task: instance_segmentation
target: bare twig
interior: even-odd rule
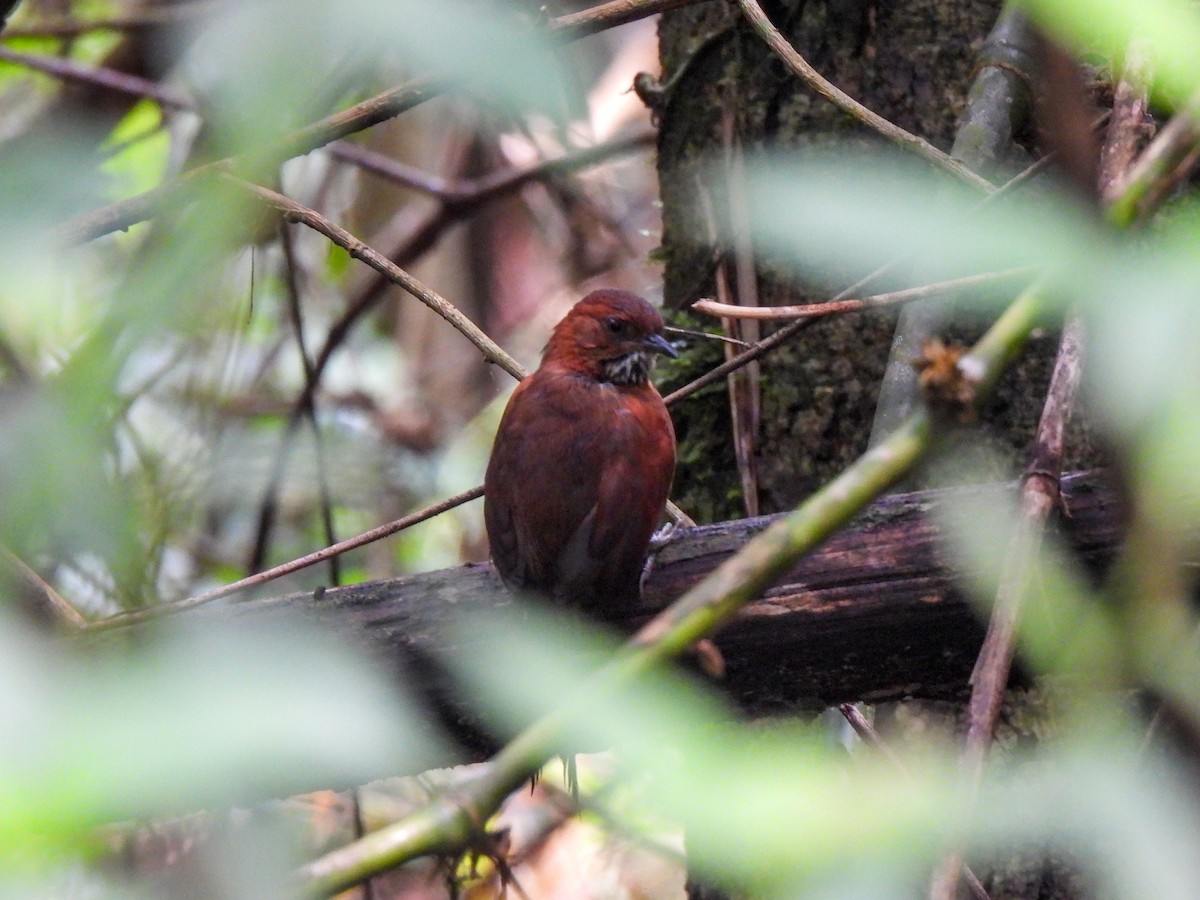
[[[480,486],[451,497],[425,509],[377,527],[328,547],[240,580],[191,597],[113,616],[88,624],[87,628],[97,630],[128,625],[200,605],[226,597],[315,565],[333,557],[397,533],[465,503],[483,497],[483,490]]]
[[[414,191],[436,198],[445,202],[457,195],[457,189],[448,179],[427,172],[375,151],[346,140],[332,142],[326,147],[330,154],[338,160],[352,164],[367,172],[374,174]]]
[[[498,197],[507,195],[525,185],[552,175],[564,174],[626,153],[653,146],[656,135],[654,129],[644,129],[594,146],[571,151],[559,157],[542,160],[519,169],[498,171],[471,181],[455,181],[427,173],[376,152],[346,141],[334,142],[328,148],[334,156],[409,188],[440,200],[455,214],[460,216]]]
[[[127,199],[76,217],[59,226],[56,235],[58,242],[67,245],[79,244],[130,227],[189,197],[204,180],[218,173],[235,169],[243,160],[228,158],[191,169],[168,183]],[[428,78],[413,80],[384,92],[296,132],[281,144],[272,155],[279,161],[310,152],[326,144],[394,117],[437,95],[444,88],[440,83]]]
[[[360,240],[316,211],[270,189],[238,179],[231,179],[234,183],[280,211],[289,220],[303,224],[324,235],[355,258],[362,261],[394,283],[402,287],[452,325],[472,343],[488,361],[497,365],[516,378],[523,378],[526,372],[513,358],[464,315],[458,308]]]
[[[851,703],[842,703],[837,707],[856,733],[866,744],[870,745],[896,767],[899,772],[909,778],[909,773],[901,760],[856,706]],[[991,900],[989,895],[982,883],[969,866],[964,864],[962,871],[963,879],[975,900]]]
[[[1111,200],[1110,217],[1119,224],[1126,225],[1140,221],[1161,202],[1167,190],[1195,166],[1195,152],[1200,143],[1200,93],[1185,108],[1179,111],[1154,139],[1125,175]]]
[[[605,3],[569,14],[563,15],[551,20],[551,27],[564,39],[571,40],[684,6],[692,5],[703,0],[611,0]]]
[[[756,0],[736,0],[746,18],[767,44],[783,61],[791,71],[822,96],[859,122],[900,146],[916,154],[938,168],[948,172],[961,181],[987,194],[995,191],[995,186],[963,164],[919,137],[899,127],[864,106],[827,80],[795,49],[770,21]]]
[[[0,548],[0,555],[8,565],[44,601],[45,605],[58,620],[73,630],[83,630],[89,623],[80,612],[33,569],[22,560],[6,548]]]
[[[722,303],[707,299],[696,301],[690,308],[695,311],[714,316],[769,320],[812,318],[861,311],[913,301],[974,286],[997,284],[1019,276],[1033,274],[1033,269],[1021,268],[965,277],[861,298],[840,300],[812,304],[769,307],[742,306]]]
[[[265,156],[277,163],[307,153],[396,116],[442,93],[448,86],[443,81],[426,77],[415,79],[390,89],[293,133]],[[56,229],[58,242],[69,245],[82,243],[131,226],[150,217],[187,196],[197,182],[218,172],[236,170],[247,162],[237,158],[228,158],[192,170],[171,182],[128,199],[73,218]],[[699,0],[615,0],[607,4],[549,21],[548,28],[560,40],[570,41],[594,32],[658,13],[664,10]]]
[[[187,20],[215,11],[222,6],[228,6],[228,0],[191,0],[191,2],[141,8],[137,13],[85,21],[65,17],[48,19],[20,26],[3,28],[3,38],[20,37],[56,37],[69,38],[97,31],[134,31]]]
[[[129,95],[151,99],[169,109],[188,110],[194,107],[192,100],[185,95],[164,87],[156,82],[109,68],[82,64],[70,59],[38,54],[25,54],[0,45],[0,61],[7,62],[45,73],[63,81],[102,87]]]
[[[908,776],[908,771],[899,757],[887,744],[869,721],[862,713],[854,703],[842,703],[837,706],[839,711],[860,738],[879,752],[902,773]]]
[[[1100,197],[1106,200],[1116,196],[1123,180],[1130,171],[1141,142],[1146,136],[1149,99],[1146,92],[1152,79],[1152,73],[1149,67],[1148,48],[1144,40],[1134,40],[1126,51],[1124,75],[1117,86],[1106,136],[1100,155],[1098,187]]]
[[[723,103],[722,140],[724,153],[734,269],[736,288],[732,296],[735,305],[755,306],[758,301],[758,289],[745,187],[744,157],[734,132],[735,119],[730,95],[726,93]],[[744,507],[748,516],[757,516],[760,512],[758,492],[758,471],[755,453],[761,421],[760,367],[757,362],[752,362],[728,380],[735,454],[742,490]],[[761,328],[756,321],[727,319],[724,324],[730,336],[753,343],[761,337]],[[733,348],[727,344],[724,349],[727,360],[735,355]],[[728,280],[723,259],[720,270],[727,288]]]
[[[664,331],[671,334],[676,334],[683,335],[704,340],[714,340],[723,343],[725,343],[745,349],[751,346],[747,342],[731,338],[725,335],[672,326],[669,325],[664,327]]]
[[[1083,349],[1083,324],[1074,314],[1065,323],[1050,383],[1022,485],[1018,521],[1006,553],[989,625],[971,680],[972,689],[967,709],[968,724],[961,761],[961,765],[972,804],[982,779],[1002,706],[1015,650],[1016,633],[1023,599],[1029,592],[1048,517],[1061,503],[1059,487],[1066,433],[1081,378]],[[1127,59],[1135,68],[1124,77],[1117,93],[1122,105],[1114,105],[1098,178],[1097,192],[1103,197],[1131,162],[1135,144],[1130,134],[1141,128],[1143,101],[1133,83],[1145,83],[1137,66],[1144,64],[1144,58],[1134,47]],[[930,900],[954,900],[965,854],[960,846],[952,846],[934,871],[929,892]]]
[[[306,399],[304,414],[311,427],[316,460],[322,526],[326,546],[337,543],[333,520],[332,504],[324,439],[317,419],[315,374],[304,331],[303,309],[300,300],[299,270],[292,236],[285,225],[280,230],[280,242],[283,249],[288,313],[290,318],[305,379],[303,394]],[[292,430],[288,428],[277,461],[277,465],[267,489],[267,500],[262,507],[254,547],[248,567],[250,575],[259,570],[265,560],[267,545],[276,507],[275,500],[291,441]],[[329,559],[329,577],[332,584],[341,584],[340,557],[334,556]]]

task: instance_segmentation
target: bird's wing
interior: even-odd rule
[[[486,479],[485,515],[493,562],[504,579],[515,586],[551,592],[559,580],[559,563],[565,549],[596,505],[596,490],[601,463],[602,444],[595,439],[595,403],[587,382],[568,376],[544,377],[540,373],[523,382],[511,398],[498,431]]]
[[[587,544],[587,558],[603,562],[593,576],[598,603],[632,604],[638,601],[640,576],[651,535],[661,519],[674,474],[675,458],[674,432],[665,409],[655,397],[623,406],[623,415],[613,421],[613,447],[617,449],[605,459],[596,492],[596,507]]]

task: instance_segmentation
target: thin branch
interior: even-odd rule
[[[838,709],[860,739],[880,753],[901,772],[908,776],[908,771],[899,757],[887,744],[873,726],[858,708],[856,704],[847,702],[838,705]]]
[[[377,527],[328,547],[240,580],[191,597],[138,610],[122,613],[88,624],[88,630],[99,630],[125,626],[197,606],[240,592],[320,563],[330,558],[389,536],[425,521],[451,509],[483,496],[483,490],[480,486],[448,498],[425,509]]]
[[[912,777],[901,760],[856,706],[851,703],[841,703],[838,708],[857,735],[867,744],[872,747],[894,765],[899,772],[906,777]],[[980,880],[969,866],[964,864],[962,868],[963,879],[975,900],[990,900],[990,896]]]
[[[1163,197],[1162,185],[1176,182],[1175,173],[1191,158],[1194,166],[1194,153],[1200,142],[1200,94],[1174,116],[1138,158],[1122,180],[1110,205],[1109,214],[1111,219],[1121,225],[1129,225],[1143,220],[1147,214],[1161,202]]]
[[[735,288],[732,298],[737,305],[757,306],[759,296],[751,233],[750,216],[746,198],[743,148],[737,141],[734,133],[735,117],[730,91],[726,90],[722,102],[722,139],[727,187],[728,213],[732,234],[732,248]],[[757,459],[755,454],[761,422],[760,364],[752,362],[730,379],[728,385],[734,446],[745,510],[750,517],[760,513]],[[757,321],[730,320],[723,323],[731,336],[752,342],[761,338],[761,327]],[[719,267],[724,281],[728,286],[728,274],[723,260]],[[727,360],[736,354],[733,348],[726,344],[725,353]]]
[[[402,186],[446,202],[457,195],[457,188],[446,178],[426,172],[414,166],[408,165],[386,155],[346,140],[340,140],[327,145],[327,149],[332,156],[340,161],[352,164],[367,172],[377,175]]]
[[[527,184],[554,176],[567,174],[627,153],[654,147],[657,136],[656,129],[648,128],[635,131],[589,147],[575,150],[558,157],[541,160],[521,169],[509,171],[499,170],[459,186],[459,197],[452,202],[457,211],[476,208],[501,196],[509,194]]]
[[[1129,174],[1140,144],[1147,135],[1147,117],[1149,105],[1148,88],[1154,75],[1150,69],[1149,50],[1144,40],[1135,39],[1126,50],[1124,73],[1116,88],[1106,138],[1100,152],[1098,193],[1103,200],[1116,196],[1123,180]]]
[[[123,231],[192,196],[204,180],[222,172],[235,170],[247,162],[244,158],[231,157],[193,168],[170,182],[140,194],[71,219],[56,229],[57,242],[67,245],[80,244],[116,231]],[[446,86],[430,78],[418,78],[388,90],[293,133],[264,156],[278,162],[310,152],[329,143],[394,117],[438,95]]]
[[[351,255],[373,268],[393,283],[402,287],[452,325],[472,343],[488,361],[497,365],[519,380],[525,376],[525,370],[505,351],[464,315],[458,308],[360,240],[316,211],[270,189],[236,178],[229,178],[232,182],[283,213],[287,220],[303,224],[324,235]]]
[[[1019,268],[999,272],[976,275],[861,298],[840,300],[804,305],[778,306],[743,306],[721,303],[707,299],[696,301],[690,308],[695,311],[714,316],[768,320],[795,319],[810,318],[861,311],[903,303],[975,286],[997,284],[1019,276],[1033,274],[1032,268]]]
[[[0,62],[7,62],[44,73],[66,82],[98,86],[137,97],[151,99],[168,109],[189,110],[194,108],[194,102],[185,95],[164,87],[156,82],[109,68],[82,64],[67,58],[36,54],[21,53],[0,45]]]
[[[995,191],[995,186],[963,164],[919,137],[901,128],[864,106],[827,80],[800,54],[774,26],[755,0],[736,0],[746,19],[791,71],[818,93],[857,121],[898,145],[916,154],[938,168],[948,172],[961,181],[987,194]]]
[[[666,660],[681,655],[697,641],[711,635],[795,563],[853,517],[864,505],[909,471],[927,450],[939,432],[924,410],[790,514],[775,522],[638,632],[627,652],[617,657],[581,689],[601,692],[625,685]],[[474,780],[452,795],[440,795],[406,818],[304,865],[296,874],[296,887],[307,896],[326,896],[345,889],[374,874],[428,854],[456,852],[477,836],[500,803],[554,754],[571,712],[562,706],[522,732],[500,752]],[[1036,323],[1041,304],[1029,290],[1011,305],[970,354],[980,367],[981,398],[1018,351]]]
[[[664,331],[670,334],[678,334],[704,340],[712,340],[742,348],[747,348],[752,345],[744,341],[735,339],[722,334],[718,334],[673,326],[664,326]]]
[[[73,630],[82,630],[88,626],[88,621],[75,607],[53,588],[41,575],[6,548],[0,548],[0,555],[11,569],[43,600],[45,605],[58,620]]]
[[[1008,546],[987,632],[971,678],[971,694],[967,708],[967,729],[960,764],[972,805],[979,789],[999,719],[1015,652],[1016,634],[1024,598],[1032,589],[1031,581],[1049,517],[1061,504],[1060,482],[1067,427],[1073,411],[1082,372],[1084,336],[1082,320],[1074,314],[1065,322],[1054,367],[1022,485],[1018,520]],[[1110,193],[1132,161],[1137,131],[1141,128],[1145,99],[1135,85],[1145,83],[1145,57],[1134,44],[1127,56],[1127,71],[1118,88],[1098,175],[1097,194],[1102,197]],[[933,873],[929,893],[930,900],[955,900],[965,858],[961,845],[952,845]]]
[[[329,145],[329,150],[335,157],[421,193],[436,198],[449,207],[451,213],[460,216],[498,197],[508,195],[526,184],[554,175],[565,174],[620,155],[653,146],[656,136],[655,129],[644,129],[589,147],[572,151],[551,159],[544,159],[521,168],[510,170],[500,170],[474,180],[456,181],[428,173],[384,155],[347,141],[339,141]]]
[[[550,27],[566,40],[573,40],[657,14],[697,3],[704,0],[609,0],[611,1],[578,12],[560,16],[550,21]]]
[[[303,412],[312,429],[323,532],[326,546],[337,543],[333,519],[332,503],[324,438],[317,417],[315,375],[304,332],[303,310],[300,300],[299,269],[291,234],[285,226],[280,228],[280,241],[283,250],[288,313],[290,318],[305,379],[304,395],[308,398]],[[265,558],[271,522],[273,522],[277,487],[282,475],[281,467],[280,477],[271,479],[267,494],[270,503],[264,505],[254,550],[248,569],[251,574],[259,570]],[[340,557],[334,556],[329,558],[329,579],[334,586],[341,584]],[[264,513],[269,508],[272,512],[269,521]],[[285,435],[285,448],[291,437]]]
[[[52,18],[21,26],[4,28],[0,35],[4,38],[19,37],[55,37],[70,38],[98,31],[135,31],[188,20],[217,10],[223,6],[228,7],[228,0],[192,0],[187,3],[174,3],[168,6],[153,6],[142,9],[136,14],[125,15],[86,21],[80,21],[69,18]]]
[[[299,130],[280,142],[267,156],[276,162],[303,155],[330,143],[390,119],[444,92],[449,87],[445,81],[422,76],[395,87]],[[127,229],[186,197],[197,182],[218,172],[236,170],[248,161],[240,158],[226,158],[190,171],[170,182],[131,198],[70,219],[55,230],[58,242],[68,245],[83,243],[113,232]],[[549,21],[548,30],[560,40],[571,41],[594,32],[658,13],[664,9],[687,4],[678,0],[618,0],[607,4]]]

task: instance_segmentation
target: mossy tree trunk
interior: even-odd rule
[[[719,173],[732,143],[749,159],[763,150],[784,150],[833,141],[866,148],[881,141],[788,72],[730,3],[705,2],[665,14],[660,25],[663,89],[657,105],[661,126],[658,161],[663,203],[666,306],[681,310],[700,297],[714,296],[715,260],[733,258],[732,248],[713,245],[714,222],[731,207],[725,185],[703,180],[713,163]],[[980,50],[1001,8],[1000,0],[905,0],[884,4],[855,0],[811,0],[804,2],[762,4],[774,24],[821,73],[875,112],[947,151],[953,147],[969,89],[980,67]],[[894,312],[879,311],[820,320],[762,362],[761,419],[755,458],[763,513],[791,508],[863,452],[868,442],[897,317]],[[991,478],[1009,477],[1021,469],[1041,408],[1057,338],[1041,336],[1006,381],[979,424],[951,444],[958,471]],[[676,497],[684,507],[706,521],[744,514],[731,434],[728,399],[723,389],[708,391],[677,404],[672,411],[682,443]],[[756,258],[758,302],[775,305],[822,301],[870,271],[847,271],[844,283],[820,283],[804,273]],[[668,375],[667,387],[679,386],[719,358],[720,350],[702,346]],[[1069,452],[1068,469],[1095,463],[1095,458],[1078,427]],[[1009,168],[1014,173],[1029,156],[1024,147],[1013,145]],[[947,336],[968,340],[981,323],[965,323]]]
[[[718,262],[734,266],[735,248],[713,244],[718,222],[736,206],[736,174],[723,185],[704,180],[706,171],[730,171],[731,146],[750,159],[763,150],[786,150],[836,141],[851,148],[876,146],[881,141],[790,74],[748,25],[734,3],[706,2],[662,15],[660,29],[663,77],[656,105],[660,121],[658,165],[662,192],[665,305],[681,312],[695,299],[714,296]],[[790,0],[782,2],[761,2],[771,21],[819,72],[875,112],[946,151],[954,147],[968,94],[981,66],[980,51],[1001,10],[1001,0]],[[820,319],[761,362],[761,424],[755,437],[759,497],[764,514],[791,508],[859,456],[867,448],[896,324],[896,313],[875,312]],[[949,442],[951,462],[928,468],[915,479],[920,485],[950,479],[1009,477],[1022,470],[1040,416],[1058,339],[1051,333],[1036,339],[978,422]],[[744,516],[726,388],[716,385],[671,408],[681,443],[675,498],[700,519]],[[755,257],[757,303],[779,305],[823,301],[870,271],[846,271],[844,283],[822,283],[804,271]],[[1002,864],[988,880],[994,897],[1054,898],[1075,896],[1071,873],[1036,860],[1015,874]],[[1011,148],[989,159],[982,174],[999,183],[1034,157],[1033,127],[1018,126]],[[700,345],[668,374],[666,388],[677,388],[719,360],[721,350]],[[1086,416],[1077,414],[1068,443],[1066,470],[1097,464],[1097,455],[1087,439]],[[984,325],[951,312],[944,337],[969,341]],[[904,716],[955,722],[958,711],[908,706]]]

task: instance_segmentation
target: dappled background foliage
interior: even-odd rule
[[[390,2],[23,2],[9,13],[0,48],[0,532],[10,602],[1,609],[0,890],[13,896],[171,894],[171,885],[126,881],[110,850],[129,823],[275,798],[453,763],[453,752],[389,673],[309,623],[230,629],[217,607],[129,632],[96,626],[107,618],[196,595],[476,487],[511,376],[535,364],[547,328],[588,288],[617,285],[661,300],[661,215],[649,152],[656,120],[668,137],[688,91],[662,104],[628,91],[638,70],[656,70],[655,26],[642,20],[577,41],[597,21],[521,4]],[[856,385],[908,360],[887,355],[855,369],[846,335],[803,357],[765,409],[780,434],[795,425],[783,411],[810,402],[829,443],[802,459],[772,443],[746,451],[748,400],[718,381],[680,410],[680,499],[702,520],[759,510],[752,461],[785,478],[763,495],[769,508],[797,505],[778,545],[760,541],[688,594],[663,650],[619,651],[604,637],[538,614],[462,620],[449,645],[472,649],[445,661],[501,732],[526,731],[487,769],[434,777],[388,817],[421,839],[384,860],[357,843],[349,856],[318,859],[285,816],[263,815],[212,848],[192,887],[206,897],[332,890],[384,865],[470,842],[456,797],[487,812],[552,753],[611,746],[616,754],[583,778],[591,819],[636,835],[676,865],[681,827],[694,872],[757,897],[899,897],[925,891],[932,869],[981,868],[1023,847],[1063,858],[1095,896],[1189,898],[1199,889],[1200,808],[1194,774],[1200,694],[1192,604],[1200,431],[1195,199],[1186,180],[1194,154],[1200,16],[1185,2],[1030,0],[1009,6],[1090,69],[1092,100],[1120,104],[1105,83],[1148,94],[1160,122],[1175,116],[1169,153],[1092,192],[1051,176],[999,193],[934,153],[883,152],[877,140],[754,149],[737,162],[741,212],[670,219],[667,300],[748,283],[734,271],[744,241],[771,262],[763,302],[827,299],[830,287],[902,259],[874,293],[996,272],[1019,279],[959,298],[981,342],[947,351],[950,402],[928,410],[913,397],[901,426],[876,432],[871,455],[837,439],[841,406],[804,379],[808,371]],[[651,665],[727,619],[763,584],[950,436],[1025,343],[1060,330],[1087,349],[1081,391],[1126,501],[1127,544],[1106,576],[1083,576],[1030,510],[993,503],[940,511],[950,561],[982,615],[1012,626],[1026,676],[1046,688],[1050,738],[989,767],[941,734],[908,744],[902,765],[808,723],[743,723],[711,690]],[[274,595],[484,559],[477,506],[467,505],[259,590]],[[660,376],[674,390],[768,332],[675,314],[741,344],[697,343]],[[737,78],[723,35],[694,48],[667,47],[668,66]],[[686,159],[698,203],[726,196],[729,155]],[[958,477],[1016,473],[1011,462],[963,450]],[[728,33],[741,54],[771,35],[760,22]],[[786,118],[823,101],[792,91],[773,113]],[[1026,161],[1018,155],[984,174],[998,182]],[[753,78],[792,78],[769,56]],[[953,103],[926,136],[946,143]],[[788,32],[793,40],[821,37],[812,20]],[[856,386],[858,425],[874,397]],[[421,818],[425,798],[451,813]],[[739,14],[754,24],[756,3],[739,0]],[[1023,151],[1046,149],[1025,131]]]

